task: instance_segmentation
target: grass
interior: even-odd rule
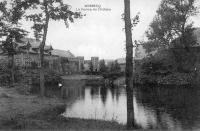
[[[66,104],[65,106],[66,101],[61,100],[63,99],[55,98],[41,98],[36,95],[27,94],[19,93],[16,88],[0,88],[0,98],[1,96],[0,103],[0,130],[10,130],[15,129],[22,130],[20,129],[27,130],[103,130],[101,129],[110,130],[121,130],[125,129],[125,126],[113,121],[93,120],[91,119],[89,120],[77,118],[65,118],[65,117],[61,115],[65,110]]]

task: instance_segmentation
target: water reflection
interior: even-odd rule
[[[178,125],[180,127],[178,128],[187,129],[199,129],[200,123],[200,98],[199,93],[200,95],[199,89],[195,88],[179,87],[173,87],[169,88],[159,87],[160,88],[154,87],[150,87],[152,88],[148,88],[148,91],[145,87],[145,90],[141,90],[141,89],[137,91],[137,96],[138,102],[143,104],[143,106],[148,107],[149,107],[156,112],[156,115],[157,121],[162,128],[177,128]]]
[[[178,130],[189,129],[200,129],[200,100],[199,91],[186,88],[161,88],[153,87],[146,88],[140,87],[135,90],[133,95],[134,101],[134,105],[135,123],[139,126],[145,129],[174,129]],[[96,87],[88,86],[84,86],[84,83],[79,82],[79,87],[74,84],[69,83],[66,85],[66,97],[69,102],[66,108],[66,112],[63,114],[67,117],[72,117],[90,119],[115,120],[121,123],[126,124],[126,93],[124,87],[108,87],[94,86]]]

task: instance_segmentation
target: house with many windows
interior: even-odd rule
[[[84,59],[85,58],[76,57],[68,50],[69,51],[64,50],[52,49],[54,48],[50,45],[45,45],[44,50],[44,56],[45,66],[49,68],[58,70],[63,72],[64,71],[68,74],[74,73],[76,72],[80,72],[80,61],[81,63]],[[14,55],[15,65],[22,68],[37,67],[37,68],[41,66],[40,61],[40,52],[39,47],[41,42],[37,40],[30,38],[23,38],[21,43],[17,43],[16,45],[16,49],[17,53]],[[7,54],[3,52],[1,44],[0,45],[0,66],[7,66],[9,62],[9,58]],[[65,61],[62,60],[66,59],[65,60]],[[61,65],[62,63],[63,65],[63,66]]]
[[[91,57],[91,62],[93,67],[93,71],[99,71],[99,57]]]

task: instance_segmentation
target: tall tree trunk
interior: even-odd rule
[[[15,64],[14,63],[14,55],[11,55],[11,82],[12,86],[13,86],[15,82],[14,73]]]
[[[125,17],[124,18],[125,22],[125,26],[126,42],[126,71],[125,69],[126,77],[126,83],[127,101],[127,128],[130,129],[134,127],[134,115],[133,98],[133,49],[132,36],[131,27],[130,10],[130,0],[124,0],[124,13]]]
[[[46,18],[44,27],[44,31],[43,38],[42,42],[40,46],[40,61],[41,65],[40,72],[40,90],[41,96],[44,96],[45,94],[45,85],[44,70],[44,48],[46,41],[47,34],[49,21],[49,16],[47,4],[47,0],[44,0],[45,10]]]

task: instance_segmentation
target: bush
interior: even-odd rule
[[[139,78],[137,79],[137,83],[146,84],[146,83],[157,84],[169,84],[174,85],[172,84],[178,85],[191,84],[195,80],[194,73],[194,59],[196,58],[190,58],[195,54],[190,53],[188,53],[192,55],[187,55],[187,58],[185,55],[185,62],[184,63],[182,59],[180,65],[180,61],[177,60],[177,58],[182,57],[184,54],[186,55],[183,50],[176,50],[176,52],[174,50],[170,49],[165,49],[167,50],[161,50],[157,52],[154,56],[150,56],[141,60],[140,65],[136,68],[141,69],[138,73]],[[180,56],[180,52],[184,53]],[[179,54],[177,53],[178,51],[179,53]]]
[[[57,85],[60,81],[61,83],[62,78],[61,80],[61,74],[56,72],[52,70],[46,70],[45,73],[45,84],[48,85]],[[32,78],[32,84],[35,85],[39,85],[40,81],[39,73],[38,73],[33,77]]]

